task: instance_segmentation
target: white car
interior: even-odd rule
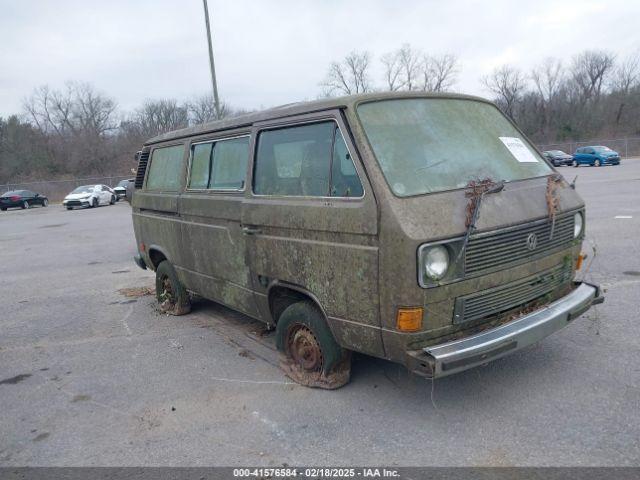
[[[117,199],[116,195],[112,189],[105,185],[89,185],[78,187],[65,197],[63,202],[63,206],[70,210],[75,207],[88,207],[92,208],[102,205],[112,205],[116,203]]]

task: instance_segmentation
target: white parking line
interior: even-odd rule
[[[613,218],[617,219],[632,219],[633,217],[629,215],[618,215]]]

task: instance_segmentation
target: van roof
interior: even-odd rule
[[[487,100],[479,97],[461,94],[448,93],[408,92],[378,92],[372,93],[322,99],[318,100],[292,103],[246,114],[205,123],[165,133],[149,139],[145,144],[146,145],[218,131],[248,126],[258,122],[296,115],[338,108],[352,108],[360,102],[399,98],[444,98],[467,99],[488,102]]]

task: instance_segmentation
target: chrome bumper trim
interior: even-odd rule
[[[433,378],[442,377],[480,365],[514,352],[535,343],[568,325],[570,321],[584,313],[592,304],[601,303],[604,299],[598,286],[581,283],[575,290],[549,305],[506,324],[477,334],[472,336],[449,342],[424,348],[423,352],[433,359]]]

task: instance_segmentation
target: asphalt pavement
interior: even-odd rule
[[[495,466],[640,466],[640,171],[640,160],[627,160],[617,167],[559,169],[570,181],[577,174],[577,189],[587,202],[587,278],[606,288],[606,301],[542,343],[482,367],[433,382],[409,375],[402,366],[356,354],[350,384],[337,391],[314,390],[293,384],[280,370],[271,335],[262,335],[261,325],[210,301],[197,301],[191,314],[177,318],[156,313],[154,296],[125,296],[122,289],[153,286],[153,272],[139,270],[132,261],[135,248],[129,204],[70,211],[57,206],[0,212],[0,466],[143,465],[205,466],[284,465]]]

